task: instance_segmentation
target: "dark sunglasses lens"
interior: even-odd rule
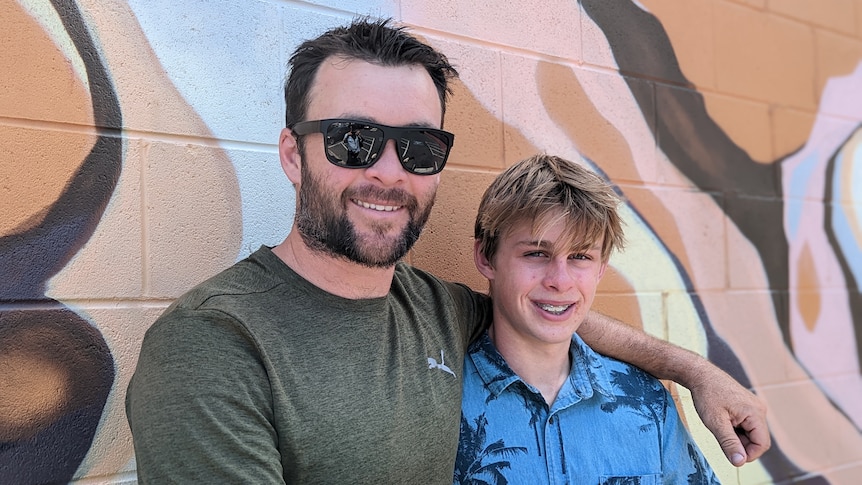
[[[436,133],[419,129],[407,131],[398,141],[399,154],[403,167],[409,172],[420,175],[429,175],[437,173],[443,169],[449,149],[449,141]]]
[[[324,125],[325,132],[324,137],[326,156],[331,163],[348,168],[365,168],[374,164],[385,146],[386,135],[383,130],[387,128],[365,123],[345,120],[343,121],[330,121]],[[398,155],[404,170],[419,175],[433,175],[442,170],[449,152],[451,140],[444,134],[421,128],[390,128],[397,137]]]
[[[352,168],[360,168],[370,166],[376,159],[383,135],[379,129],[356,123],[335,121],[326,128],[325,141],[326,155],[330,162],[337,165]]]

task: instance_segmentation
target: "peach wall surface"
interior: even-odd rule
[[[862,0],[556,0],[508,2],[481,0],[242,0],[0,0],[0,483],[135,483],[134,454],[122,404],[144,331],[178,295],[261,246],[279,244],[291,226],[295,196],[278,163],[276,146],[285,108],[281,91],[287,57],[298,43],[361,14],[394,18],[446,54],[461,72],[444,124],[457,137],[430,222],[407,260],[413,264],[481,290],[486,286],[472,263],[472,222],[481,193],[497,172],[538,151],[577,160],[609,179],[625,197],[626,251],[614,255],[596,301],[599,310],[705,356],[766,400],[773,447],[758,462],[732,468],[695,412],[687,389],[668,383],[689,428],[724,484],[862,484]]]

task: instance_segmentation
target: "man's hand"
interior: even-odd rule
[[[730,376],[715,366],[705,366],[698,373],[697,383],[689,387],[697,411],[702,421],[713,434],[730,462],[737,467],[757,459],[771,447],[771,438],[767,425],[766,416],[767,408],[762,400],[742,386]]]
[[[771,437],[767,427],[765,403],[725,372],[698,354],[635,329],[611,317],[591,311],[578,329],[578,333],[594,350],[640,367],[658,378],[675,381],[691,391],[695,407],[702,421],[717,439],[727,458],[733,465],[739,466],[759,458],[771,447]]]

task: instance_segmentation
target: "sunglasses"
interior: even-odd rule
[[[454,134],[442,130],[422,127],[395,127],[349,119],[324,119],[324,120],[297,122],[292,128],[293,135],[305,135],[315,133],[322,133],[327,160],[337,166],[347,168],[368,168],[378,161],[389,139],[395,140],[398,157],[402,166],[407,172],[418,175],[431,175],[439,173],[444,167],[454,140]]]

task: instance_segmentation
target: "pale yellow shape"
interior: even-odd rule
[[[0,441],[16,441],[28,438],[53,421],[62,413],[69,398],[70,375],[68,371],[53,363],[21,351],[13,351],[0,356],[0,422]]]

